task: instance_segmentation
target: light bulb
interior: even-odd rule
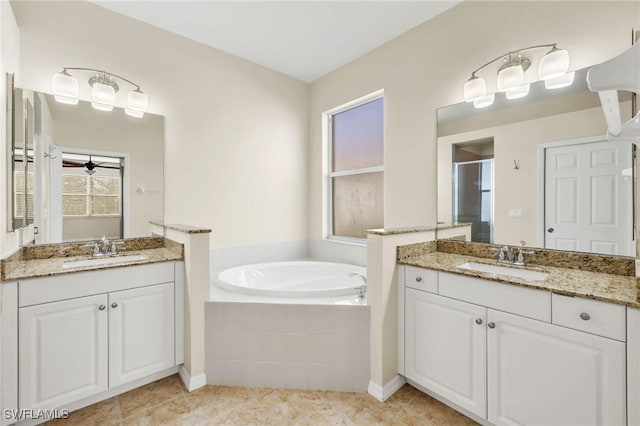
[[[70,75],[69,75],[65,69],[63,72],[53,74],[51,81],[52,90],[56,101],[61,103],[74,105],[78,103],[79,97],[79,85],[77,79]]]
[[[472,77],[465,83],[464,88],[464,98],[466,102],[470,102],[483,97],[486,96],[486,84],[484,78],[479,78],[472,74]]]
[[[497,85],[498,91],[504,92],[505,91],[522,86],[524,83],[524,72],[523,68],[520,64],[516,64],[505,68],[499,71],[497,79]]]
[[[528,95],[530,90],[530,84],[526,84],[522,86],[521,86],[511,89],[506,90],[506,98],[510,100],[516,99],[524,97]]]
[[[138,88],[128,93],[127,100],[125,110],[125,114],[138,118],[142,118],[148,107],[148,97]]]
[[[92,87],[92,108],[103,111],[112,111],[115,103],[115,91],[113,87],[109,85],[95,81]]]
[[[475,108],[484,108],[489,106],[492,105],[495,99],[495,94],[491,94],[484,97],[477,99],[473,101],[473,104]]]
[[[554,46],[546,55],[541,58],[538,69],[538,74],[540,79],[545,80],[561,76],[568,71],[570,59],[568,51],[563,49],[559,49]]]
[[[573,72],[566,73],[556,77],[545,80],[545,89],[556,89],[565,87],[569,86],[573,83],[575,76],[575,71],[571,71]]]

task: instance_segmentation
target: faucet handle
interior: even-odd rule
[[[93,246],[93,255],[96,256],[100,254],[101,253],[101,249],[99,244],[97,241]]]

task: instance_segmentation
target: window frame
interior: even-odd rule
[[[324,139],[325,143],[325,159],[324,176],[325,194],[323,202],[325,206],[324,211],[324,226],[323,239],[326,241],[336,242],[353,245],[366,246],[367,239],[335,235],[333,228],[333,178],[337,177],[358,175],[381,172],[384,173],[384,133],[383,136],[383,166],[378,166],[345,170],[337,172],[332,172],[333,160],[333,128],[332,126],[333,116],[379,99],[383,99],[383,111],[384,109],[384,90],[379,90],[329,110],[323,113],[323,118],[325,135]]]
[[[71,215],[62,213],[62,218],[71,218],[69,219],[78,218],[114,218],[122,216],[122,205],[123,199],[122,195],[123,191],[123,181],[122,176],[108,176],[119,179],[120,189],[120,194],[107,194],[97,195],[93,193],[93,186],[91,180],[92,176],[88,175],[84,176],[79,174],[63,173],[62,172],[61,177],[68,176],[79,176],[85,178],[87,184],[87,188],[85,194],[71,194],[62,192],[63,201],[62,202],[64,205],[64,196],[84,196],[86,209],[85,210],[86,214],[82,215]],[[93,197],[109,197],[118,198],[120,205],[120,212],[116,214],[97,214],[93,213]]]

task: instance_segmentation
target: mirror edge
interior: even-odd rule
[[[14,128],[13,124],[14,116],[14,73],[6,73],[6,143],[6,172],[7,186],[6,190],[7,216],[6,220],[7,232],[14,232],[13,203],[14,184],[13,180],[14,158]]]

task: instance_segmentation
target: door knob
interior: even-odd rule
[[[484,321],[480,318],[478,318],[475,320],[476,324],[481,325],[483,322]]]
[[[588,313],[584,312],[580,314],[580,318],[583,320],[587,321],[590,320],[590,315]]]
[[[115,302],[114,301],[111,305],[112,308],[117,308],[118,304]]]
[[[551,227],[547,229],[547,232],[552,233],[554,232],[554,228]]]
[[[106,307],[105,306],[105,305],[101,305],[97,308],[102,311],[103,309],[104,311]]]
[[[488,327],[492,329],[495,328],[495,323],[493,322],[489,322],[488,325]]]
[[[417,282],[421,282],[422,281],[422,277],[419,276],[415,278],[416,283]]]

